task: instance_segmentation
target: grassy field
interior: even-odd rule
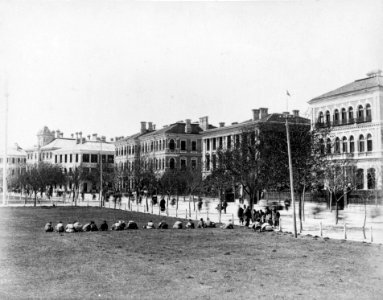
[[[42,229],[47,221],[55,223],[60,220],[65,223],[77,220],[83,223],[92,220],[99,224],[106,219],[110,227],[116,219],[135,220],[141,228],[150,218],[157,224],[161,217],[109,209],[91,208],[58,207],[54,208],[0,208],[0,299],[20,299],[33,298],[56,299],[98,299],[113,298],[146,299],[344,299],[383,299],[383,254],[381,245],[306,237],[293,238],[289,233],[256,233],[243,227],[232,230],[211,229],[177,230],[154,230],[118,231],[65,234],[45,233]],[[176,219],[167,219],[168,223],[173,223]]]

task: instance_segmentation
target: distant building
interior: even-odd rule
[[[357,189],[382,189],[383,151],[383,78],[380,70],[372,72],[368,73],[366,78],[362,78],[319,96],[312,99],[308,102],[311,110],[311,121],[314,126],[331,128],[331,135],[323,140],[324,147],[334,160],[345,159],[354,161],[357,167],[358,184]]]
[[[97,134],[89,135],[86,138],[82,136],[82,132],[72,134],[70,138],[65,138],[62,132],[58,131],[50,131],[47,126],[37,133],[38,141],[38,145],[30,149],[26,149],[26,158],[27,167],[41,162],[45,162],[60,165],[64,173],[69,175],[73,172],[75,168],[80,166],[92,173],[92,169],[100,168],[100,155],[102,158],[102,162],[114,165],[114,144],[106,141],[105,137],[98,137]],[[84,180],[81,184],[80,190],[85,192],[98,191],[100,185]]]
[[[14,144],[14,145],[8,148],[7,151],[7,164],[8,176],[13,176],[17,174],[20,174],[22,170],[24,170],[26,166],[26,157],[27,157],[26,153],[18,144]],[[4,154],[3,149],[0,149],[0,176],[2,176],[3,172],[3,158]]]
[[[146,122],[141,122],[141,128],[140,132],[125,138],[118,138],[115,142],[115,163],[122,169],[132,170],[133,164],[139,160],[151,166],[159,178],[167,169],[200,168],[201,164],[201,134],[208,117],[200,118],[200,123],[193,123],[188,119],[184,121],[180,121],[156,130],[154,125],[149,121],[148,128]],[[127,188],[133,188],[131,182]]]

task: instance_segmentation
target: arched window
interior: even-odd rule
[[[334,153],[340,153],[340,141],[339,137],[336,137],[335,142],[335,146]]]
[[[169,163],[169,167],[170,169],[174,169],[175,167],[175,162],[174,158],[170,158]]]
[[[323,124],[324,122],[324,117],[323,112],[320,112],[319,115],[318,119],[318,123],[319,123]]]
[[[326,142],[326,152],[327,154],[331,154],[331,140],[329,137]]]
[[[345,108],[342,108],[341,113],[342,120],[342,124],[346,124],[347,122],[347,113]]]
[[[356,188],[359,189],[363,189],[364,185],[364,171],[363,169],[359,169],[357,170],[356,179]]]
[[[172,138],[169,142],[169,150],[174,151],[175,149],[175,143],[173,139]]]
[[[330,112],[328,111],[326,111],[326,123],[329,124],[331,119],[330,116]]]
[[[349,123],[352,123],[354,118],[353,109],[354,108],[350,106],[348,109],[348,115]]]
[[[354,137],[352,136],[350,136],[350,146],[349,144],[350,148],[350,153],[354,153],[355,151]]]
[[[366,104],[366,121],[371,121],[372,116],[371,113],[371,106],[370,104]]]
[[[320,142],[320,154],[323,154],[321,155],[325,154],[325,144],[323,139],[320,139],[319,144]]]
[[[365,136],[361,135],[359,137],[359,152],[364,152],[365,150],[365,144],[364,137]]]
[[[343,153],[347,153],[347,137],[343,137],[342,140],[342,151]]]
[[[359,120],[363,119],[364,115],[364,110],[362,105],[360,105],[359,104],[358,109],[357,115]]]
[[[335,109],[334,114],[334,124],[338,124],[339,122],[339,110],[337,109]]]
[[[367,170],[367,188],[370,189],[375,189],[375,181],[376,183],[375,176],[375,169],[373,168],[371,168]]]
[[[373,147],[372,136],[373,135],[369,134],[367,136],[367,151],[369,152],[373,151]]]

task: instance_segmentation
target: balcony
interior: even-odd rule
[[[338,120],[322,122],[316,122],[315,124],[316,128],[327,128],[332,127],[349,125],[356,124],[371,122],[372,121],[372,117],[370,116],[363,116],[365,117],[361,117],[343,120]]]

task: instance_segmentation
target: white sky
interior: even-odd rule
[[[138,2],[114,1],[12,1],[0,0],[0,65],[1,133],[3,142],[5,78],[8,77],[9,109],[9,145],[17,141],[23,148],[36,144],[36,132],[45,125],[52,129],[60,129],[67,136],[79,130],[86,134],[98,133],[107,137],[126,136],[139,131],[141,121],[153,121],[158,127],[189,118],[195,121],[208,114],[210,123],[242,121],[251,118],[253,108],[268,107],[271,112],[286,111],[286,88],[291,93],[290,110],[299,108],[303,114],[308,108],[307,100],[362,77],[370,70],[383,67],[383,1],[319,1],[217,2]]]

